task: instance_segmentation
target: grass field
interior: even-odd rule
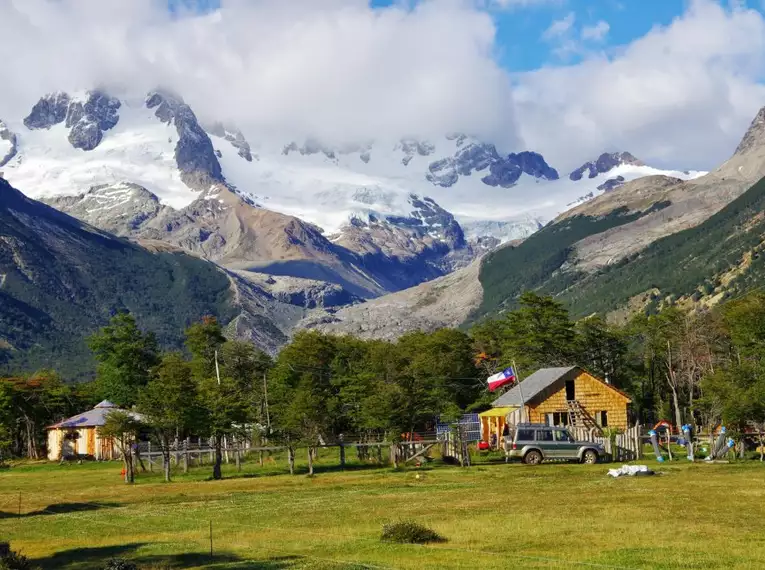
[[[228,467],[223,481],[208,481],[209,468],[197,468],[166,485],[159,474],[141,474],[134,487],[122,484],[119,463],[70,465],[27,464],[0,471],[0,536],[46,569],[99,569],[110,555],[129,558],[150,568],[287,569],[417,568],[765,568],[765,466],[755,462],[729,464],[647,463],[663,473],[655,477],[614,479],[605,476],[609,465],[548,465],[536,466],[485,464],[466,469],[445,466],[397,471],[387,468],[334,470],[335,457],[319,461],[316,477],[280,475],[284,463],[262,468],[255,463],[246,464],[240,474]],[[384,544],[379,539],[383,523],[410,518],[433,528],[449,541],[425,546]],[[213,557],[210,553],[210,521],[213,529]]]

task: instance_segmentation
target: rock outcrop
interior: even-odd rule
[[[12,160],[16,155],[18,150],[17,145],[17,137],[7,126],[1,119],[0,122],[0,168]]]
[[[116,126],[119,120],[119,110],[122,104],[119,100],[100,91],[93,91],[88,93],[87,98],[84,102],[80,101],[70,101],[65,120],[66,127],[70,129],[68,139],[73,147],[86,151],[92,150],[100,144],[104,132]]]
[[[461,147],[454,156],[441,159],[430,164],[427,179],[436,186],[450,187],[457,183],[460,176],[469,176],[474,172],[481,172],[489,168],[489,174],[480,179],[489,186],[513,187],[524,173],[530,176],[547,180],[558,180],[558,172],[549,166],[540,154],[533,152],[512,153],[504,157],[500,156],[493,144],[473,142]]]
[[[582,179],[585,173],[587,173],[588,178],[594,178],[601,174],[606,173],[618,166],[626,164],[641,166],[645,164],[628,152],[615,153],[603,153],[594,161],[587,162],[569,174],[569,179],[573,181],[577,181]]]
[[[155,116],[162,122],[175,125],[178,135],[178,139],[175,149],[175,157],[183,182],[192,189],[203,191],[207,190],[212,184],[225,182],[220,165],[214,151],[212,143],[208,135],[200,125],[194,113],[181,97],[166,91],[154,91],[147,96],[146,105],[148,109],[156,109]]]

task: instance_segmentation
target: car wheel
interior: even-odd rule
[[[598,457],[597,453],[592,450],[586,450],[583,455],[582,462],[586,464],[593,464],[597,463]]]
[[[527,452],[524,458],[524,462],[529,465],[537,465],[541,463],[543,458],[540,452],[533,450]]]

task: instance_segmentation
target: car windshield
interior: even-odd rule
[[[573,441],[573,439],[567,430],[559,430],[555,432],[555,437],[556,441],[560,441],[567,442]]]

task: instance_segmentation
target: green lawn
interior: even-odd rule
[[[21,465],[0,472],[0,536],[47,569],[98,569],[109,556],[128,557],[149,568],[289,569],[422,568],[765,568],[765,466],[756,461],[734,464],[648,464],[664,473],[657,477],[612,479],[605,476],[609,465],[586,466],[553,464],[538,466],[485,464],[466,469],[445,466],[397,471],[387,468],[335,470],[335,457],[324,457],[315,477],[283,475],[284,460],[265,468],[248,462],[240,474],[228,465],[223,481],[208,481],[209,468],[199,468],[167,485],[158,474],[142,474],[134,487],[120,483],[120,464]],[[407,517],[432,527],[449,541],[425,546],[383,544],[378,540],[383,523]],[[213,526],[213,558],[209,553],[210,520]],[[21,495],[21,517],[17,513]]]

